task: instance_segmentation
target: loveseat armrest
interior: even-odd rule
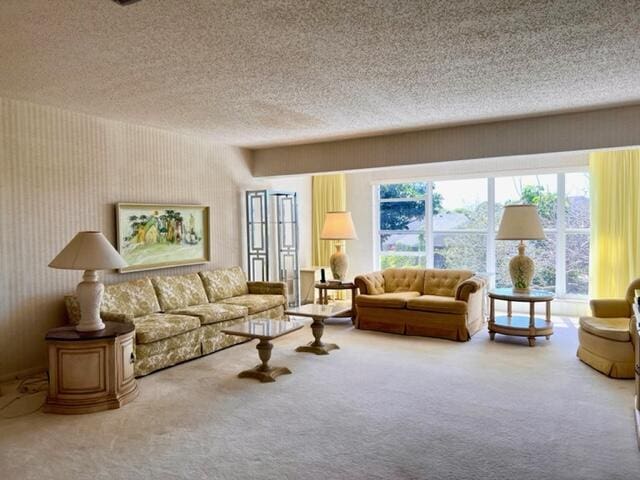
[[[470,278],[459,283],[456,289],[455,299],[463,301],[468,302],[470,295],[483,290],[486,284],[485,280],[478,276],[474,276]]]
[[[604,318],[619,318],[630,317],[632,314],[630,305],[626,299],[591,299],[590,304],[593,316]]]
[[[354,282],[359,291],[360,294],[367,295],[373,295],[385,293],[384,286],[384,278],[381,271],[377,271],[371,273],[355,276]]]
[[[133,324],[133,319],[134,319],[133,315],[128,314],[111,312],[107,312],[101,311],[100,316],[103,321],[106,321],[122,323]]]
[[[287,299],[288,293],[287,288],[287,284],[283,282],[274,282],[252,281],[248,281],[247,284],[249,294],[260,294],[281,295],[285,297],[285,304],[287,304]]]

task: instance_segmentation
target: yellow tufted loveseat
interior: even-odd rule
[[[356,298],[356,307],[357,313],[356,324],[358,328],[410,335],[437,337],[460,341],[466,341],[482,327],[484,320],[483,310],[484,280],[465,270],[424,269],[398,268],[356,276],[355,281],[360,293]]]

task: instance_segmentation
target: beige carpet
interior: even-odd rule
[[[343,347],[327,356],[294,353],[294,347],[312,338],[308,328],[276,341],[272,363],[289,366],[294,373],[270,385],[235,377],[239,371],[258,363],[253,342],[141,378],[139,399],[119,410],[80,416],[46,415],[39,412],[19,418],[0,420],[0,478],[17,479],[363,479],[640,479],[640,453],[636,446],[632,408],[633,382],[608,379],[576,360],[576,331],[572,321],[556,319],[556,333],[549,342],[542,340],[537,348],[528,348],[525,341],[500,337],[492,343],[484,331],[467,343],[357,331],[344,323],[328,325],[325,337]]]

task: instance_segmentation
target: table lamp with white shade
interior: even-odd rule
[[[101,330],[105,328],[100,316],[100,307],[104,291],[104,287],[99,280],[98,270],[115,269],[127,266],[126,262],[106,239],[100,231],[84,231],[78,233],[56,257],[50,262],[49,267],[63,269],[84,270],[83,281],[78,284],[76,292],[81,312],[81,319],[76,327],[77,331],[87,332]]]
[[[546,239],[536,205],[524,204],[505,205],[504,210],[496,240],[519,240],[518,254],[512,258],[509,264],[509,269],[514,291],[520,291],[525,292],[529,290],[534,274],[534,263],[532,259],[525,255],[525,249],[524,240],[542,240]]]
[[[322,230],[320,235],[320,239],[325,240],[349,240],[358,239],[350,212],[342,211],[334,211],[326,213]],[[340,242],[335,242],[336,251],[330,256],[330,266],[334,280],[344,281],[348,268],[348,257],[341,249],[342,246]]]

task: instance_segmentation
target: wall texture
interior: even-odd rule
[[[368,168],[432,163],[506,156],[527,155],[640,145],[640,105],[500,121],[391,134],[362,138],[258,149],[254,150],[252,171],[255,176],[263,176],[344,171]]]
[[[64,323],[62,295],[73,290],[83,272],[49,269],[47,264],[79,230],[94,229],[103,231],[108,239],[115,243],[115,221],[114,204],[120,201],[193,203],[211,206],[211,267],[242,264],[241,209],[242,190],[254,186],[249,170],[248,151],[214,144],[203,138],[185,136],[156,129],[127,124],[28,103],[0,98],[0,379],[46,365],[44,335],[47,329]],[[126,274],[103,272],[105,284],[143,276],[145,272]],[[179,273],[199,270],[203,265],[155,271],[151,274]]]

